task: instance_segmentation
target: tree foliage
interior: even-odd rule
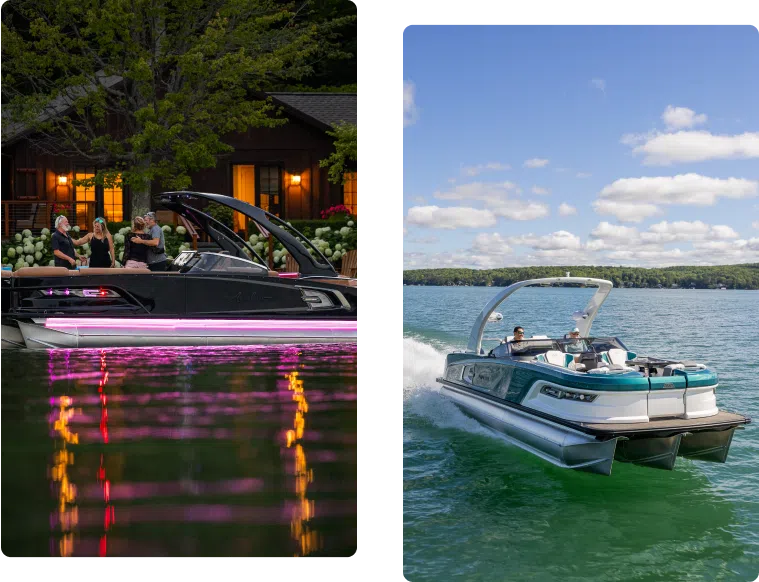
[[[487,270],[461,269],[425,269],[404,271],[403,282],[408,285],[437,285],[442,286],[457,285],[480,286],[507,286],[516,282],[530,279],[565,276],[568,270],[572,276],[604,279],[612,281],[616,287],[669,288],[673,287],[705,289],[724,286],[730,289],[759,289],[759,264],[741,264],[720,266],[680,266],[664,268],[647,268],[600,266],[558,266],[507,268]]]
[[[93,182],[109,186],[119,182],[132,187],[134,212],[146,210],[152,181],[170,189],[188,188],[191,172],[215,166],[218,157],[232,150],[224,135],[254,127],[274,127],[286,121],[274,114],[271,102],[251,95],[308,78],[320,60],[346,57],[338,31],[355,22],[355,16],[334,10],[322,13],[307,2],[285,2],[271,0],[18,0],[4,16],[2,32],[4,114],[14,127],[22,125],[33,129],[32,143],[42,152],[76,157],[110,171],[100,171]]]
[[[326,133],[335,139],[334,145],[335,151],[327,158],[320,161],[320,166],[329,168],[328,173],[329,181],[335,184],[344,183],[344,173],[354,168],[357,158],[357,125],[344,122],[342,123],[333,125],[333,130]]]

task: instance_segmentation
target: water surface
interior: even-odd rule
[[[93,350],[2,350],[2,550],[8,556],[352,556],[356,548],[356,346],[344,345],[192,348],[136,348]]]
[[[404,575],[412,582],[443,579],[487,580],[640,581],[705,580],[754,581],[759,573],[759,432],[755,424],[736,432],[726,465],[679,459],[673,472],[615,462],[610,478],[560,469],[507,443],[438,394],[435,378],[441,375],[445,352],[465,348],[475,317],[497,288],[409,287],[404,288]],[[617,335],[636,353],[692,359],[711,366],[719,373],[718,406],[759,418],[759,291],[614,289],[593,324],[594,335]],[[488,325],[484,337],[503,338],[517,325],[525,326],[526,335],[542,334],[560,338],[574,326],[571,313],[583,308],[595,289],[532,288],[519,290],[498,309],[505,317],[501,323]]]

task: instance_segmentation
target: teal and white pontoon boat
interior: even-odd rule
[[[672,469],[678,456],[707,461],[725,462],[735,429],[751,421],[747,417],[717,409],[716,401],[717,374],[705,366],[695,362],[640,356],[630,351],[617,337],[593,337],[590,332],[594,318],[613,287],[611,281],[576,277],[557,277],[518,282],[502,290],[483,309],[473,327],[466,352],[448,354],[443,377],[438,379],[442,393],[479,421],[502,434],[508,441],[558,466],[609,475],[614,459],[651,467]],[[547,336],[536,336],[515,342],[511,336],[487,353],[482,347],[484,329],[498,305],[519,288],[535,285],[568,285],[599,287],[585,309],[572,315],[581,337],[552,339]]]

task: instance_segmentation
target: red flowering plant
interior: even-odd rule
[[[331,206],[330,208],[321,211],[321,218],[330,220],[334,219],[338,219],[342,220],[347,219],[351,216],[351,210],[346,206],[341,204],[339,205]]]

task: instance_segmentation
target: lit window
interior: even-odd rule
[[[344,174],[343,195],[343,204],[350,209],[352,215],[357,216],[357,172],[349,172]]]
[[[76,216],[75,223],[82,229],[87,230],[91,230],[91,223],[94,219],[95,209],[95,187],[75,186]],[[94,169],[88,169],[84,170],[76,170],[74,179],[79,180],[93,179],[95,175]]]
[[[276,166],[264,166],[259,168],[259,207],[268,212],[277,216],[281,215],[280,204],[280,168]]]
[[[104,217],[107,222],[119,222],[123,221],[123,192],[121,187],[115,187],[111,188],[104,188]],[[120,175],[115,179],[119,180],[121,179]]]

